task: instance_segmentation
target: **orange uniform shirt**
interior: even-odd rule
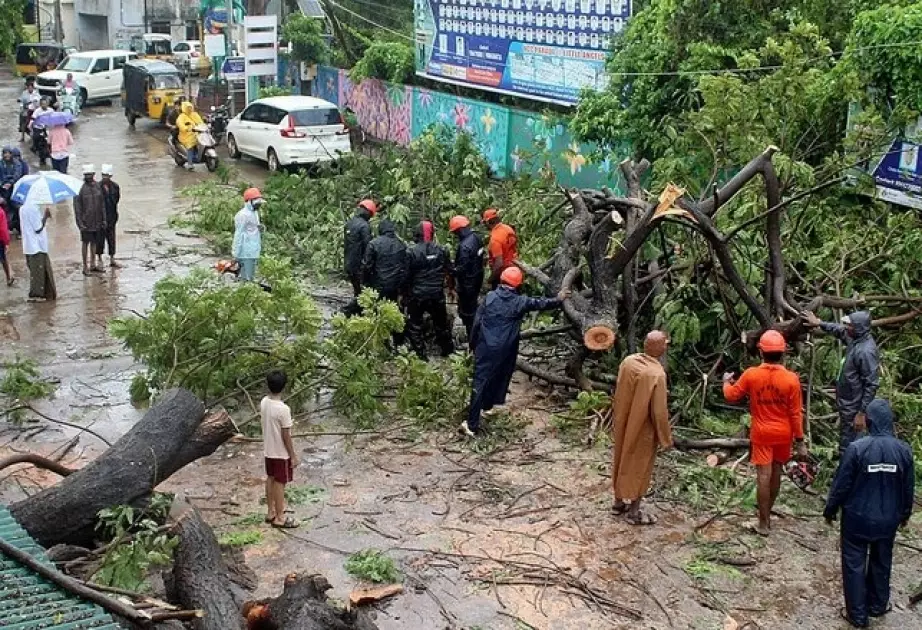
[[[764,364],[745,370],[740,379],[734,384],[724,383],[723,390],[725,398],[731,402],[739,402],[748,395],[752,420],[750,438],[753,444],[773,445],[790,443],[793,438],[803,438],[803,423],[802,392],[798,375],[779,364]]]
[[[491,229],[488,247],[488,258],[489,266],[492,268],[496,259],[502,257],[504,268],[509,266],[518,258],[517,249],[517,237],[514,229],[510,226],[503,223],[499,223]]]

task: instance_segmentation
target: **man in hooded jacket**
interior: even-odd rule
[[[410,345],[421,359],[427,360],[424,330],[425,315],[428,314],[432,322],[436,338],[443,356],[449,356],[454,349],[446,306],[445,293],[445,282],[450,272],[450,258],[447,250],[434,242],[434,225],[428,221],[421,221],[414,234],[415,244],[408,250],[404,275],[407,315],[407,331]]]
[[[469,219],[461,214],[452,218],[449,224],[449,230],[458,240],[452,272],[455,290],[458,298],[458,314],[466,330],[468,340],[471,337],[474,319],[484,278],[484,250],[481,238],[471,229]]]
[[[812,313],[807,313],[805,317],[806,323],[813,328],[818,327],[846,344],[846,352],[836,387],[837,408],[840,421],[840,439],[839,450],[840,458],[849,444],[855,440],[858,434],[865,431],[867,407],[874,398],[879,386],[880,361],[877,345],[870,332],[871,326],[871,314],[866,311],[859,311],[844,317],[841,324],[823,322]]]
[[[914,493],[914,466],[912,450],[908,445],[894,436],[892,411],[887,400],[875,399],[866,407],[869,435],[850,444],[845,451],[830,490],[824,512],[825,518],[830,525],[841,508],[841,556],[843,587],[846,608],[843,615],[853,627],[869,627],[869,617],[881,617],[889,611],[890,581],[894,540],[898,528],[907,524],[912,512]]]
[[[384,299],[399,303],[400,292],[404,285],[404,276],[406,269],[407,246],[397,237],[394,224],[388,219],[383,219],[379,226],[379,236],[375,238],[368,244],[363,261],[363,269],[364,283],[376,291]],[[401,345],[404,340],[404,334],[400,332],[393,335],[394,345]]]
[[[357,206],[353,217],[348,220],[344,229],[344,251],[345,271],[352,285],[354,297],[358,297],[362,289],[362,267],[367,248],[372,239],[370,221],[377,212],[377,205],[372,199],[363,199]]]
[[[471,399],[468,419],[461,424],[461,430],[469,436],[475,436],[480,431],[481,411],[489,411],[495,406],[504,404],[507,391],[516,367],[521,321],[528,312],[545,311],[561,307],[563,300],[569,297],[569,292],[562,292],[555,298],[533,298],[521,295],[518,291],[523,281],[522,271],[515,265],[504,270],[500,277],[500,286],[487,294],[475,317],[470,343],[475,361]]]

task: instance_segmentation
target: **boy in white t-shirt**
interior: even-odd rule
[[[289,529],[298,527],[299,523],[295,519],[285,516],[285,500],[284,493],[285,485],[293,480],[293,470],[300,464],[293,445],[291,436],[292,418],[289,406],[281,400],[281,395],[287,383],[287,375],[281,371],[273,371],[268,374],[267,379],[269,394],[261,400],[260,411],[264,446],[265,468],[267,476],[266,487],[266,495],[268,510],[266,521],[274,527]]]

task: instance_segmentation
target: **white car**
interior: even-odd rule
[[[303,96],[279,96],[256,100],[228,123],[227,136],[228,149],[232,158],[238,158],[243,154],[266,161],[270,171],[276,171],[285,166],[314,164],[337,159],[339,155],[351,153],[350,137],[337,106],[325,100]]]
[[[76,52],[68,55],[56,69],[40,73],[37,78],[36,85],[41,95],[48,98],[53,102],[61,85],[65,80],[68,74],[72,74],[74,79],[80,88],[80,107],[91,101],[118,97],[121,93],[123,69],[127,61],[139,57],[135,52],[120,50],[98,50],[100,51]]]
[[[185,72],[190,74],[194,69],[196,74],[203,58],[202,42],[194,40],[187,40],[176,43],[173,47],[174,64]]]

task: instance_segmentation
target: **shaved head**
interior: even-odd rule
[[[653,358],[660,358],[665,354],[669,341],[668,336],[665,332],[658,330],[653,330],[647,334],[644,343],[644,353]]]

